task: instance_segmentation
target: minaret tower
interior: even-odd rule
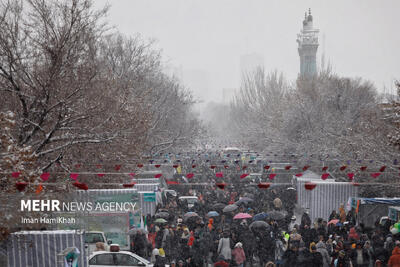
[[[305,12],[305,18],[303,22],[303,28],[300,32],[297,37],[298,46],[298,50],[300,58],[300,75],[310,77],[317,74],[316,57],[318,46],[318,35],[319,31],[318,29],[314,29],[313,24],[313,18],[311,14],[311,9],[309,9],[308,16]]]

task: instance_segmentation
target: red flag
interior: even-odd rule
[[[160,173],[157,174],[153,177],[158,178],[159,178],[163,175]]]
[[[47,181],[49,179],[50,175],[50,173],[46,172],[44,174],[43,172],[40,176],[43,181]]]
[[[270,183],[259,183],[258,186],[260,189],[266,189],[270,187]]]
[[[348,166],[344,165],[340,167],[340,171],[344,171],[347,167]]]
[[[135,173],[129,173],[130,176],[133,177],[135,176]]]
[[[316,189],[314,188],[318,185],[317,184],[310,182],[308,182],[304,184],[306,190],[311,190]]]
[[[170,185],[176,185],[181,184],[179,182],[175,181],[166,180],[168,181],[166,183]]]
[[[364,166],[360,167],[360,169],[361,171],[365,171],[367,168],[367,166]]]
[[[189,178],[189,179],[194,177],[194,174],[193,173],[189,173],[185,176],[188,178]]]
[[[71,179],[76,180],[77,180],[77,179],[79,175],[78,173],[71,173],[70,176]]]
[[[264,168],[266,170],[267,170],[271,167],[269,165],[265,165]]]
[[[14,178],[18,178],[20,176],[21,172],[12,172],[12,177]]]
[[[215,165],[211,165],[210,167],[211,169],[215,169],[217,167]]]
[[[287,165],[286,167],[285,165],[285,170],[290,170],[292,166],[291,165]]]
[[[78,188],[84,190],[88,190],[88,187],[85,183],[75,182],[74,181],[73,185]]]
[[[327,171],[328,170],[328,166],[324,166],[322,169],[322,171]]]
[[[223,177],[223,173],[221,172],[217,172],[216,175],[217,178],[222,178]]]
[[[223,190],[225,188],[226,184],[224,183],[216,183],[216,186],[221,189]]]
[[[135,186],[135,183],[134,182],[130,183],[121,185],[125,188],[131,188]]]
[[[17,182],[16,185],[16,189],[20,192],[24,191],[27,185],[27,183],[25,182]]]
[[[384,172],[386,168],[386,166],[382,166],[379,170],[380,172]]]
[[[98,173],[97,175],[98,177],[102,177],[106,174],[102,173]]]
[[[248,176],[250,174],[245,173],[241,175],[240,178],[242,179]]]
[[[325,180],[329,177],[329,173],[324,173],[321,175],[321,179],[323,180]]]
[[[269,179],[272,180],[277,176],[275,175],[277,174],[273,173],[269,175]]]
[[[378,172],[379,173],[371,173],[371,176],[374,178],[376,178],[382,174]]]
[[[162,166],[160,164],[156,164],[155,166],[156,168],[160,168]]]
[[[139,168],[142,168],[143,166],[143,164],[137,164],[138,169]]]
[[[311,167],[307,165],[306,164],[303,168],[303,171],[305,171],[309,169]]]
[[[302,173],[298,173],[294,175],[297,177],[300,177],[304,175]]]
[[[354,173],[347,173],[348,178],[351,180],[355,179],[354,178]]]
[[[192,165],[192,168],[196,168],[196,165]]]
[[[121,165],[115,165],[114,169],[117,171],[119,171],[121,169]]]

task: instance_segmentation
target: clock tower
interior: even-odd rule
[[[309,8],[308,16],[305,12],[305,17],[303,23],[303,28],[297,36],[298,50],[300,58],[300,76],[310,77],[317,74],[316,55],[318,47],[318,36],[319,30],[313,27],[313,18],[311,14],[311,10]]]

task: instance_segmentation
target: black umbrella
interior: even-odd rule
[[[278,220],[282,220],[286,217],[287,213],[286,212],[273,210],[274,211],[268,212],[268,218],[270,218],[270,219],[278,221]]]
[[[166,212],[162,211],[164,212],[159,212],[155,214],[155,218],[162,218],[166,219],[169,218],[169,214],[170,213]]]
[[[212,210],[222,210],[226,205],[227,204],[220,203],[216,203],[211,206]]]
[[[238,205],[243,204],[247,204],[254,201],[252,200],[254,199],[247,197],[243,197],[241,198],[234,204]]]
[[[250,224],[249,228],[254,231],[255,230],[268,230],[266,231],[270,230],[271,227],[270,226],[267,222],[263,221],[254,221],[254,222]]]
[[[234,204],[230,204],[232,205],[227,205],[224,209],[223,207],[223,212],[226,213],[234,211],[239,208],[238,207],[238,206]]]

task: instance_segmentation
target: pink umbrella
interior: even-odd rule
[[[329,221],[328,224],[328,225],[332,224],[336,225],[339,221],[339,219],[333,219]]]
[[[243,219],[252,218],[252,216],[250,214],[246,213],[239,213],[235,215],[233,219]]]

